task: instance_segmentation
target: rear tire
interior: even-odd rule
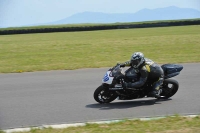
[[[106,87],[102,85],[98,87],[95,91],[93,97],[94,95],[94,98],[97,102],[102,104],[103,103],[109,103],[116,99],[117,98],[117,94],[116,96],[115,92],[110,91],[109,88]]]
[[[165,79],[162,86],[162,93],[160,94],[162,98],[167,99],[171,97],[177,92],[179,87],[179,83],[175,80],[173,79]]]

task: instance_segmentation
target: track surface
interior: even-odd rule
[[[0,74],[0,129],[6,129],[20,127],[26,127],[39,126],[45,124],[57,124],[81,122],[95,121],[104,120],[145,117],[162,116],[177,114],[200,114],[200,90],[199,86],[200,82],[200,63],[193,63],[191,64],[183,64],[184,68],[181,73],[181,74],[174,78],[179,81],[180,86],[179,91],[169,100],[158,101],[153,98],[133,100],[129,101],[121,101],[117,100],[109,104],[97,104],[93,97],[94,90],[101,84],[101,80],[108,68],[92,69],[84,69],[69,71],[60,71],[38,72],[30,73],[8,74]]]

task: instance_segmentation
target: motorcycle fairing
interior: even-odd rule
[[[180,72],[183,68],[183,66],[178,64],[165,64],[161,66],[164,72],[165,78],[164,76],[165,79],[173,77],[177,75],[179,75]]]
[[[110,75],[111,71],[107,71],[102,80],[102,83],[111,84],[112,84],[114,77],[111,77]]]

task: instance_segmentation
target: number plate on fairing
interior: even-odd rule
[[[111,84],[112,84],[113,79],[114,78],[109,76],[111,72],[112,71],[107,71],[102,80],[102,83]]]

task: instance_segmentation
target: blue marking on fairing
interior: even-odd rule
[[[104,77],[104,82],[108,81],[109,79],[107,76],[105,79]]]
[[[103,79],[104,82],[108,81],[109,79],[107,72]]]

